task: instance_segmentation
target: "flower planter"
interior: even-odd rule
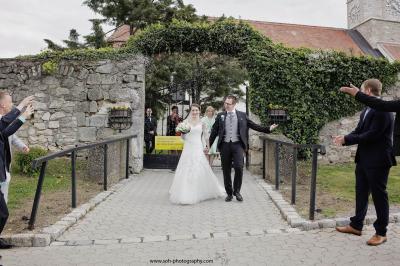
[[[132,111],[130,108],[124,109],[118,109],[114,108],[109,110],[109,116],[108,118],[109,126],[114,129],[122,130],[130,128],[132,124]]]
[[[281,123],[286,122],[288,118],[287,113],[288,112],[284,109],[268,109],[268,114],[269,120],[273,123]]]

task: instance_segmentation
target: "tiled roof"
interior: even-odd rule
[[[400,62],[400,43],[380,43],[378,44],[378,48],[385,56],[385,57],[392,61],[399,60]]]
[[[129,36],[130,29],[129,25],[122,25],[122,26],[116,29],[113,33],[108,39],[108,42],[112,43],[114,47],[119,47],[123,44],[128,40],[130,35]]]
[[[294,24],[278,23],[255,21],[246,21],[264,35],[270,38],[276,43],[281,43],[286,46],[295,48],[304,47],[314,49],[331,50],[342,51],[348,54],[357,55],[365,54],[363,52],[351,37],[346,29],[303,25]]]
[[[276,43],[281,43],[286,46],[295,48],[304,47],[314,49],[331,50],[342,51],[348,54],[357,55],[365,54],[351,37],[346,29],[325,27],[301,25],[295,24],[278,23],[246,20],[246,22],[253,26],[257,30],[274,41]],[[118,47],[127,41],[129,37],[129,25],[124,25],[119,28],[109,37],[108,41]]]

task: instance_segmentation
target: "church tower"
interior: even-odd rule
[[[348,29],[357,30],[369,43],[373,48],[378,49],[383,52],[382,50],[384,45],[400,45],[400,0],[347,0]]]

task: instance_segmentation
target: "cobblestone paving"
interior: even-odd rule
[[[398,223],[390,226],[388,234],[389,242],[377,247],[369,247],[364,243],[373,233],[372,227],[368,228],[363,236],[344,235],[336,232],[332,229],[327,230],[303,231],[292,233],[274,233],[257,236],[248,236],[190,240],[183,240],[143,243],[104,243],[75,246],[57,246],[61,242],[56,242],[49,247],[41,248],[17,248],[0,252],[3,257],[1,263],[7,265],[174,265],[173,260],[212,260],[212,263],[202,263],[201,265],[395,265],[399,265],[400,259],[400,253],[397,249],[400,245],[400,227]],[[151,260],[170,260],[170,263],[151,263]],[[191,263],[175,263],[175,265],[200,265],[199,261],[197,264]]]
[[[390,224],[388,234],[389,242],[377,247],[369,247],[364,243],[374,232],[372,226],[367,226],[362,237],[340,234],[333,229],[306,231],[290,228],[281,218],[277,210],[261,187],[250,174],[246,173],[243,189],[244,203],[235,202],[227,203],[222,199],[212,200],[191,206],[178,206],[170,204],[168,200],[168,190],[174,174],[167,171],[145,171],[130,180],[123,188],[112,195],[99,205],[82,220],[49,246],[42,248],[16,248],[0,251],[3,257],[0,261],[0,265],[160,265],[317,265],[400,265],[400,259],[400,223]],[[161,260],[160,264],[152,260]],[[220,179],[222,173],[217,172]]]
[[[261,230],[281,228],[288,228],[287,224],[281,217],[277,209],[264,191],[256,181],[255,177],[246,172],[242,189],[244,201],[240,203],[235,200],[229,203],[225,202],[223,198],[207,201],[194,205],[175,205],[170,203],[168,191],[173,179],[173,171],[154,171],[148,170],[135,177],[119,191],[112,195],[93,210],[81,221],[64,234],[59,240],[89,240],[130,238],[152,236],[177,236],[204,233],[245,232],[253,230]],[[218,176],[222,183],[222,171],[216,170]]]

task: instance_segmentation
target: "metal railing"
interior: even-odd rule
[[[104,160],[104,166],[103,170],[104,172],[103,189],[107,191],[108,185],[107,165],[108,149],[108,145],[113,143],[122,141],[126,141],[126,155],[125,178],[129,178],[129,164],[130,144],[130,140],[137,137],[137,135],[128,135],[124,136],[115,138],[108,140],[97,142],[90,144],[67,149],[44,156],[34,160],[32,166],[34,169],[41,166],[40,173],[38,180],[37,187],[32,208],[28,229],[33,230],[35,222],[41,194],[44,179],[47,165],[48,161],[60,157],[67,155],[71,155],[71,204],[72,208],[76,208],[76,162],[77,152],[83,150],[94,148],[99,146],[103,146]]]
[[[297,171],[297,163],[298,151],[301,149],[311,149],[312,153],[312,167],[310,187],[309,219],[314,220],[315,207],[316,197],[316,184],[317,172],[318,152],[322,155],[326,154],[325,146],[321,145],[313,144],[296,144],[279,140],[274,139],[268,136],[260,136],[260,138],[263,142],[263,165],[262,163],[263,179],[267,178],[266,177],[266,143],[271,142],[275,144],[274,148],[275,168],[275,189],[279,190],[281,180],[280,179],[280,163],[279,156],[281,147],[285,146],[289,147],[293,149],[292,153],[293,159],[292,165],[291,184],[291,203],[292,205],[296,204],[296,193]]]

